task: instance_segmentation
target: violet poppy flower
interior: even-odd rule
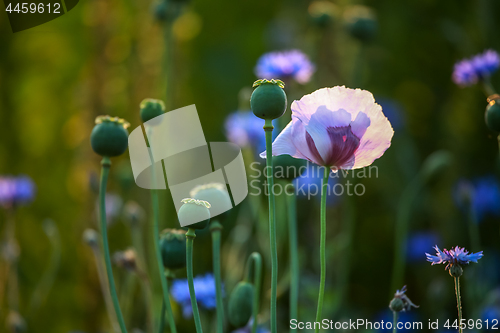
[[[292,120],[278,136],[272,144],[273,155],[287,154],[297,158],[305,159],[322,166],[328,167],[336,172],[340,169],[355,169],[364,167],[372,164],[374,160],[382,156],[390,145],[394,132],[390,123],[383,113],[380,105],[376,104],[373,95],[365,90],[347,88],[343,86],[337,86],[332,88],[322,88],[292,103]],[[260,156],[265,158],[267,152],[263,152]]]

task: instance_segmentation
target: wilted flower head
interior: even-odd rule
[[[411,310],[412,307],[417,308],[419,307],[412,302],[405,293],[406,291],[406,286],[404,286],[401,290],[397,290],[392,301],[391,301],[389,306],[391,310],[396,312],[407,311]]]
[[[461,248],[457,246],[449,250],[444,249],[442,252],[437,245],[433,248],[437,251],[436,256],[425,253],[427,257],[427,261],[431,262],[432,265],[439,264],[447,264],[446,269],[450,269],[452,266],[457,265],[469,264],[471,262],[477,263],[477,262],[483,255],[483,251],[475,253],[469,253],[465,248]]]
[[[4,207],[10,207],[27,204],[33,200],[36,191],[36,187],[33,181],[29,177],[25,176],[21,176],[17,177],[8,176],[6,177],[0,177],[0,205]]]
[[[471,206],[477,222],[481,222],[487,215],[500,216],[500,187],[497,180],[494,176],[485,176],[472,181],[462,179],[456,184],[454,192],[454,198],[457,206],[466,210]]]
[[[476,55],[471,58],[462,60],[456,63],[455,62],[452,78],[457,85],[464,86],[469,86],[474,84],[483,79],[488,77],[496,71],[500,66],[500,56],[495,50],[487,50],[480,54]]]
[[[216,308],[216,300],[215,281],[213,275],[208,273],[203,276],[196,276],[193,280],[196,297],[198,305],[208,310]],[[184,318],[190,318],[192,315],[192,310],[190,298],[189,287],[187,279],[174,279],[170,292],[175,301],[182,306],[183,314]]]
[[[315,71],[315,66],[304,53],[298,50],[290,50],[286,51],[279,51],[267,53],[260,57],[255,68],[255,73],[258,78],[278,79],[285,80],[289,78],[292,78],[299,83],[304,84],[308,82]]]
[[[129,248],[124,251],[118,251],[114,253],[113,258],[114,263],[119,267],[131,272],[135,271],[137,268],[137,256],[135,250],[131,248]]]
[[[335,172],[339,169],[355,169],[367,166],[382,155],[390,145],[394,132],[389,121],[382,112],[380,105],[376,104],[372,94],[365,90],[347,88],[343,86],[337,86],[332,88],[322,88],[292,103],[292,120],[278,136],[273,143],[273,155],[287,154],[297,158],[301,158],[322,166],[328,167]],[[265,158],[267,152],[262,152],[261,157]]]

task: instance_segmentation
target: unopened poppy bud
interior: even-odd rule
[[[228,306],[229,310],[228,317],[229,322],[235,327],[238,328],[245,326],[248,322],[252,314],[253,298],[254,289],[253,285],[247,282],[243,281],[239,282],[233,290],[230,296]]]
[[[178,212],[178,217],[181,225],[189,228],[194,229],[200,230],[205,228],[208,224],[210,220],[210,213],[209,209],[211,206],[208,202],[191,198],[187,198],[182,200],[183,204],[180,208]]]
[[[279,118],[285,113],[287,105],[287,98],[283,89],[285,84],[280,80],[270,79],[272,80],[262,79],[257,81],[252,85],[255,88],[251,96],[250,102],[253,113],[258,117],[264,119],[271,120]]]
[[[128,135],[127,128],[129,127],[129,123],[122,119],[117,117],[103,116],[96,117],[96,124],[91,133],[91,144],[93,151],[102,156],[111,157],[119,156],[125,152],[128,146]]]
[[[186,231],[178,229],[165,229],[160,236],[160,246],[163,263],[164,267],[170,269],[178,269],[182,268],[186,266]]]
[[[453,277],[458,277],[462,276],[463,272],[463,271],[462,267],[458,264],[453,264],[449,269],[449,274]]]
[[[140,113],[141,119],[144,123],[163,114],[165,111],[165,105],[163,101],[156,99],[155,99],[148,98],[143,100],[140,104]]]
[[[485,122],[489,129],[495,132],[500,132],[500,96],[498,95],[493,95],[488,98],[488,102],[489,102],[486,108],[485,115]]]

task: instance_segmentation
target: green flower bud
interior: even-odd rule
[[[163,263],[164,267],[172,270],[177,269],[184,268],[186,265],[186,231],[179,229],[165,229],[160,236],[160,246]]]
[[[485,122],[489,129],[495,132],[500,132],[500,96],[496,95],[495,95],[487,99],[489,102],[485,112]]]
[[[254,289],[253,285],[247,282],[242,281],[238,283],[231,293],[228,304],[228,320],[234,327],[239,328],[245,326],[248,322],[252,314],[253,298]]]
[[[163,114],[165,111],[165,105],[163,101],[156,99],[152,99],[148,98],[143,100],[140,104],[140,113],[141,119],[144,123]],[[153,124],[151,125],[157,125],[155,124],[157,123]]]
[[[400,298],[395,298],[391,300],[389,307],[392,311],[397,312],[399,312],[403,310],[404,308],[404,303],[402,299]]]
[[[182,225],[192,229],[200,230],[205,228],[208,224],[210,220],[210,213],[209,208],[211,207],[209,203],[202,200],[198,200],[190,198],[182,199],[183,204],[178,212],[178,217],[181,224]],[[195,221],[199,221],[200,222],[192,223]]]
[[[453,264],[449,269],[449,274],[453,277],[458,277],[462,276],[463,272],[463,271],[462,267],[458,264]]]
[[[106,116],[100,116],[96,118],[96,124],[91,133],[91,145],[93,150],[98,154],[104,157],[113,157],[118,156],[124,153],[128,146],[128,133],[126,129],[128,128],[130,124],[121,118]]]
[[[229,194],[226,189],[226,185],[221,183],[210,183],[195,187],[190,193],[190,196],[195,199],[200,200],[206,201],[210,203],[211,207],[210,206],[211,217],[218,215],[222,218],[227,215],[228,209],[232,208],[231,200]],[[225,212],[221,214],[220,212]]]
[[[280,80],[273,80],[261,79],[263,80],[258,80],[253,84],[254,90],[251,96],[250,102],[253,113],[258,117],[264,119],[271,120],[279,118],[285,113],[287,105],[287,100],[286,95],[283,89],[285,84]]]
[[[317,1],[313,1],[309,6],[308,11],[312,22],[319,27],[323,28],[329,25],[333,22],[337,9],[335,5],[328,1],[321,0]]]
[[[345,11],[344,16],[348,33],[353,37],[363,42],[367,42],[371,40],[375,37],[377,30],[378,26],[376,18],[374,12],[370,8],[360,5],[356,5],[351,7]]]
[[[306,164],[307,166],[307,160],[294,158],[289,155],[279,155],[273,157],[274,175],[276,179],[292,180],[300,176],[305,169]]]

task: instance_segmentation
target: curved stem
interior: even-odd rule
[[[294,187],[291,184],[287,185],[292,187],[286,195],[288,212],[289,245],[290,257],[290,319],[298,319],[298,305],[299,283],[299,269],[298,248],[297,225],[296,202],[296,196]],[[289,332],[296,332],[296,329],[291,328]]]
[[[398,312],[397,311],[393,311],[393,333],[396,333],[397,331],[398,314]]]
[[[321,199],[320,222],[321,226],[320,247],[320,263],[321,267],[320,280],[320,285],[318,299],[316,318],[316,322],[320,322],[321,320],[323,303],[324,299],[324,294],[326,275],[326,257],[325,253],[326,247],[326,204],[328,179],[330,170],[328,167],[324,167],[324,175],[322,183]],[[315,329],[315,333],[319,332],[319,327]]]
[[[216,293],[216,303],[217,325],[217,333],[223,333],[224,317],[224,308],[222,296],[221,268],[220,257],[221,234],[222,226],[218,221],[212,221],[210,224],[210,228],[212,239],[213,263],[213,271],[215,279]]]
[[[461,298],[460,289],[460,284],[459,277],[454,277],[455,283],[455,290],[457,302],[458,316],[459,333],[462,333],[463,331],[461,326],[462,314]]]
[[[194,238],[196,237],[195,230],[191,228],[189,228],[186,234],[187,241],[186,242],[186,263],[187,277],[189,288],[191,302],[195,324],[196,330],[197,333],[202,333],[202,327],[198,307],[195,292],[193,278],[193,248]]]
[[[251,273],[253,270],[253,283],[254,287],[253,306],[252,313],[253,321],[251,331],[252,333],[256,333],[258,324],[257,317],[259,312],[260,296],[261,283],[262,267],[262,261],[261,256],[258,252],[253,252],[250,256],[247,261],[247,265],[246,272],[247,273],[246,280],[251,282]],[[252,263],[254,264],[252,271]]]
[[[277,320],[276,315],[277,293],[278,263],[276,239],[275,203],[274,192],[273,194],[274,182],[274,177],[272,155],[272,132],[274,128],[271,120],[266,119],[264,128],[266,141],[266,172],[268,187],[269,218],[270,245],[272,270],[271,273],[271,298],[270,305],[271,333],[277,333]]]
[[[109,249],[107,233],[106,211],[105,206],[105,196],[109,171],[111,164],[109,157],[103,157],[101,163],[102,164],[99,197],[100,207],[99,205],[100,221],[100,225],[103,247],[104,256],[111,296],[116,314],[122,333],[126,333],[127,331],[123,316],[120,307],[116,290],[113,274]]]

